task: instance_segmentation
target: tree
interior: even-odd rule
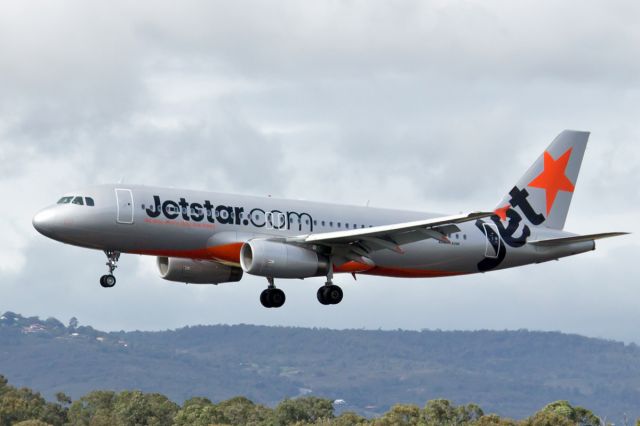
[[[420,409],[417,405],[409,404],[396,404],[378,420],[374,423],[377,425],[400,425],[415,426],[419,425],[422,419],[422,414]]]
[[[423,410],[423,415],[425,422],[429,425],[444,425],[453,424],[454,420],[456,417],[456,411],[449,401],[444,399],[429,400]]]
[[[56,400],[59,404],[63,406],[67,406],[71,405],[72,401],[72,399],[67,395],[63,392],[57,392],[55,395]]]
[[[488,415],[484,415],[474,422],[473,421],[473,426],[517,426],[518,423],[510,419],[506,419],[494,414],[490,414]]]
[[[212,404],[207,405],[191,405],[183,408],[178,411],[173,420],[175,426],[205,426],[216,423],[223,423],[224,418],[220,410]]]
[[[263,422],[272,415],[271,410],[259,404],[255,404],[245,397],[235,397],[228,400],[220,402],[217,406],[218,410],[222,413],[223,422],[229,424],[234,424],[255,425]]]
[[[72,403],[69,409],[68,414],[69,422],[73,425],[109,426],[115,424],[115,419],[113,409],[116,397],[116,393],[112,391],[93,391]]]
[[[367,419],[354,413],[355,412],[344,412],[339,416],[331,420],[329,424],[333,426],[345,426],[364,425],[368,423]]]
[[[331,400],[315,397],[302,397],[294,399],[286,399],[279,404],[274,411],[274,420],[276,425],[286,425],[298,422],[307,422],[312,423],[322,419],[330,419],[334,417],[333,409],[333,405]]]
[[[591,411],[579,406],[573,407],[568,401],[560,400],[548,404],[533,417],[536,417],[539,413],[554,415],[568,420],[580,426],[600,426],[602,421]],[[539,419],[547,418],[549,416],[544,416],[540,415]]]
[[[523,422],[523,426],[575,426],[576,423],[568,418],[563,414],[558,413],[549,411],[539,411],[534,415]]]
[[[66,419],[66,410],[57,404],[47,403],[45,399],[39,394],[27,388],[17,389],[7,384],[5,378],[0,378],[0,426],[5,426],[12,425],[19,422],[29,420],[39,420],[46,423],[54,425],[61,425],[65,423]]]
[[[71,317],[69,321],[68,328],[74,330],[78,328],[79,322],[77,318],[75,317]]]
[[[179,407],[165,396],[157,393],[145,394],[139,391],[124,391],[117,395],[113,406],[116,422],[119,424],[134,425],[169,426],[173,424],[173,419],[178,411]]]

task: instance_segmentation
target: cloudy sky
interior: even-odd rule
[[[8,1],[0,5],[0,193],[4,204],[0,216],[0,309],[66,320],[76,315],[82,323],[109,330],[162,329],[197,324],[244,323],[342,328],[520,329],[558,330],[640,343],[640,281],[635,263],[639,257],[640,169],[640,3],[631,1],[344,1],[292,2],[201,1],[167,2]],[[257,299],[265,280],[247,276],[241,283],[202,287],[165,282],[158,277],[153,258],[122,256],[116,288],[103,290],[97,280],[105,270],[103,254],[49,241],[31,227],[31,216],[67,191],[91,184],[117,181],[318,200],[453,213],[493,207],[557,133],[566,128],[592,131],[566,230],[583,233],[622,230],[637,234],[599,243],[597,251],[556,262],[480,275],[440,279],[338,278],[346,294],[343,303],[332,308],[317,304],[315,293],[322,280],[280,282],[289,299],[281,310],[264,310]]]

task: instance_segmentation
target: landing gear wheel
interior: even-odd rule
[[[268,289],[266,289],[262,291],[260,295],[260,301],[262,305],[266,308],[270,308],[272,307],[269,300],[268,294],[270,290]]]
[[[268,278],[269,282],[269,286],[267,289],[263,290],[260,296],[260,301],[263,306],[267,308],[278,308],[284,305],[286,298],[285,293],[281,289],[275,288],[272,278]]]
[[[324,305],[332,305],[337,304],[341,302],[343,298],[343,293],[342,289],[338,286],[333,284],[328,284],[319,288],[317,293],[317,297],[319,302]]]
[[[335,285],[331,285],[329,290],[327,294],[331,304],[337,304],[341,302],[343,298],[343,292],[341,288],[339,286]]]
[[[272,307],[274,308],[278,308],[283,306],[286,300],[286,297],[284,292],[280,289],[270,289],[268,296],[269,301]]]
[[[328,305],[330,304],[327,293],[328,293],[329,287],[330,286],[323,286],[318,289],[317,294],[317,298],[320,303],[324,305]]]
[[[100,282],[101,286],[105,288],[110,288],[116,285],[116,277],[110,274],[108,275],[104,275],[100,278]]]

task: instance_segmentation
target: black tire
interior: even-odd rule
[[[104,275],[100,277],[100,285],[104,288],[106,288],[105,279],[106,275]]]
[[[104,287],[109,288],[113,287],[116,283],[116,279],[114,275],[108,274],[110,275],[104,275],[103,277]]]
[[[272,289],[269,294],[268,297],[270,303],[272,307],[277,308],[279,308],[283,306],[286,300],[286,296],[284,292],[280,289]]]
[[[266,289],[262,291],[260,295],[260,301],[264,308],[271,308],[272,306],[270,302],[269,294],[270,290],[268,289]]]
[[[328,290],[327,293],[327,299],[330,303],[331,304],[337,304],[341,302],[343,298],[343,292],[341,288],[339,286],[335,285],[331,285]]]
[[[317,298],[320,303],[324,305],[329,305],[330,303],[328,298],[328,294],[329,286],[323,285],[325,286],[320,287],[317,292]]]

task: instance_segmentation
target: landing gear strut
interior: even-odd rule
[[[333,283],[332,279],[333,277],[333,266],[331,261],[327,275],[327,282],[323,286],[318,289],[317,294],[317,298],[320,303],[324,305],[332,305],[337,304],[341,302],[343,298],[343,292],[341,288]]]
[[[267,308],[278,308],[284,305],[286,298],[285,294],[282,290],[275,287],[274,280],[272,277],[266,277],[269,283],[268,288],[263,291],[260,296],[260,300],[262,305]]]
[[[105,288],[109,288],[115,286],[116,282],[116,279],[112,272],[117,268],[117,263],[120,256],[120,252],[111,250],[104,250],[108,260],[106,264],[109,270],[109,274],[101,276],[100,281],[100,285]]]

